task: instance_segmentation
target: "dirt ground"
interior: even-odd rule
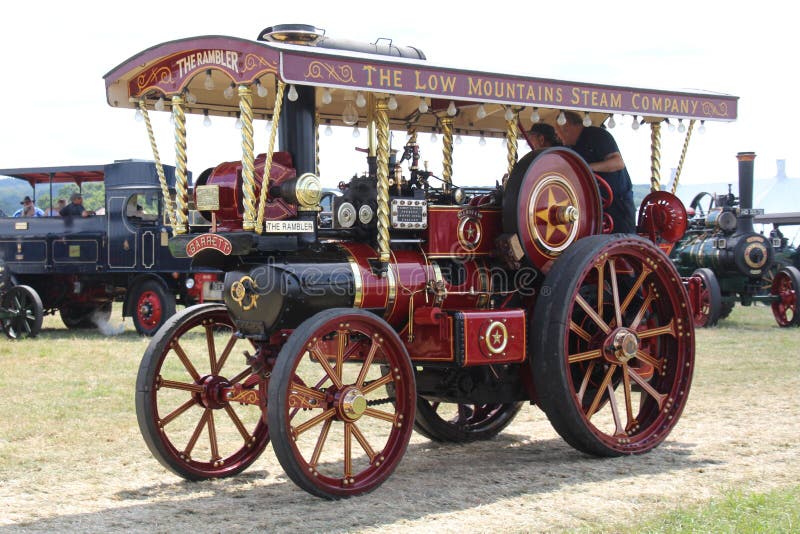
[[[704,350],[716,337],[736,334],[735,326],[712,336],[700,333],[695,379],[688,405],[675,430],[661,447],[643,456],[598,460],[577,453],[555,434],[542,411],[527,405],[512,425],[493,441],[461,445],[438,445],[415,433],[403,461],[393,476],[373,493],[360,498],[336,502],[323,501],[300,490],[284,474],[270,447],[248,471],[232,479],[195,483],[185,482],[164,470],[148,452],[135,425],[135,414],[122,417],[118,434],[90,438],[117,442],[116,448],[101,447],[102,455],[95,454],[90,440],[82,450],[62,450],[43,435],[40,451],[25,477],[0,481],[0,532],[176,532],[266,531],[385,532],[435,531],[446,532],[597,530],[630,523],[676,507],[704,501],[732,488],[759,491],[796,484],[800,477],[800,402],[800,365],[792,363],[780,374],[762,372],[772,358],[798,359],[780,350],[771,355],[769,348]],[[81,421],[67,421],[79,432]],[[800,330],[790,334],[800,341]]]

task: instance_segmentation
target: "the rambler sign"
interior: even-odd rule
[[[308,220],[304,221],[269,221],[265,222],[265,232],[270,233],[309,233],[314,231],[313,222]]]
[[[232,250],[232,245],[230,241],[224,237],[216,234],[202,234],[190,240],[186,245],[186,252],[189,257],[193,257],[202,250],[212,249],[220,252],[225,255],[229,255]]]

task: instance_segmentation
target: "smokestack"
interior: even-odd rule
[[[754,169],[754,160],[757,155],[753,152],[741,152],[737,154],[739,178],[739,205],[741,212],[737,222],[737,233],[741,234],[754,232],[752,209],[753,205]]]

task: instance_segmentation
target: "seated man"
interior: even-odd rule
[[[612,135],[603,128],[592,126],[584,126],[581,116],[574,112],[568,111],[564,113],[566,120],[565,124],[558,126],[559,135],[564,144],[574,150],[586,160],[590,168],[608,183],[613,193],[613,202],[605,211],[610,215],[614,225],[613,233],[636,233],[636,212],[633,200],[632,183],[619,149]]]
[[[23,207],[16,211],[13,215],[13,217],[40,217],[44,216],[44,211],[37,207],[33,202],[29,196],[25,196],[23,200],[20,203]]]
[[[60,210],[60,215],[64,217],[80,216],[81,217],[88,217],[95,214],[93,212],[84,209],[82,195],[79,193],[73,193],[70,197],[70,203]]]

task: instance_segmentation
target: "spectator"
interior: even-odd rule
[[[534,123],[530,130],[530,139],[533,150],[539,150],[550,147],[561,146],[562,142],[557,135],[554,127],[548,124],[539,122],[541,123]]]
[[[40,217],[44,216],[44,211],[37,207],[29,196],[26,196],[20,203],[23,207],[16,211],[13,215],[13,217]]]
[[[66,217],[78,216],[87,217],[94,215],[94,212],[86,210],[82,203],[83,201],[81,193],[73,193],[70,197],[70,203],[60,210],[60,215]]]
[[[48,216],[59,216],[60,214],[60,210],[65,207],[66,203],[67,202],[63,199],[58,199],[55,206],[54,207],[49,209],[47,213]]]

